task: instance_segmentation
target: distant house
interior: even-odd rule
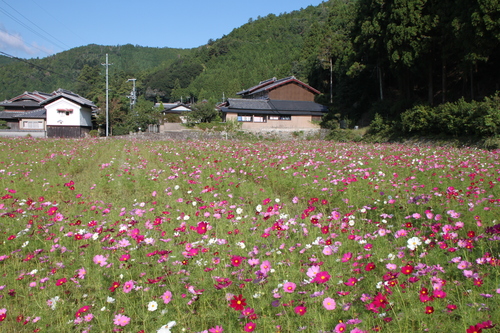
[[[308,129],[319,128],[318,123],[328,110],[325,106],[314,102],[314,97],[320,93],[320,92],[292,76],[282,79],[273,78],[265,81],[261,81],[258,85],[242,91],[238,93],[242,98],[229,99],[220,107],[223,117],[226,121],[231,120],[237,121],[242,123],[242,129],[254,130],[273,129]]]
[[[186,113],[191,112],[192,110],[190,106],[186,104],[178,102],[176,103],[157,103],[156,102],[155,107],[159,108],[164,107],[161,111],[162,115],[174,114],[179,115],[180,118],[182,123],[186,123]]]
[[[93,102],[70,91],[62,89],[58,89],[53,95],[42,102],[41,105],[46,109],[47,115],[47,137],[58,137],[65,138],[70,137],[75,138],[87,136],[92,128],[92,113],[95,106]]]
[[[29,131],[45,131],[45,127],[46,111],[40,104],[45,100],[51,96],[51,94],[36,91],[32,92],[27,92],[27,91],[22,94],[11,99],[0,102],[0,107],[4,107],[4,111],[0,111],[0,120],[4,120],[9,128],[14,131],[22,130]]]
[[[6,121],[12,135],[22,135],[23,132],[33,134],[43,132],[43,136],[50,137],[74,138],[83,137],[88,134],[92,127],[92,115],[96,108],[93,102],[80,96],[70,91],[62,89],[58,89],[50,94],[38,92],[26,92],[9,100],[0,103],[0,106],[4,106],[4,111],[0,111],[0,119]]]

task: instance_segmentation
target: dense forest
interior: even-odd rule
[[[135,110],[148,109],[153,102],[211,100],[215,103],[265,79],[293,75],[323,92],[317,101],[329,106],[333,117],[366,126],[377,114],[384,119],[397,119],[404,111],[419,105],[430,107],[461,100],[470,102],[494,95],[500,86],[500,1],[496,0],[332,0],[292,12],[252,19],[225,36],[193,49],[150,48],[130,45],[116,46],[87,45],[44,58],[21,61],[0,57],[0,100],[13,97],[27,90],[52,91],[60,87],[72,90],[94,101],[103,108],[105,88],[104,70],[105,54],[109,54],[109,65],[112,121],[118,124],[128,122],[129,105],[127,97],[132,87],[128,79],[135,77],[139,99]]]

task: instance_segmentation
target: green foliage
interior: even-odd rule
[[[497,94],[489,98],[485,98],[482,102],[473,101],[467,103],[463,98],[453,103],[446,103],[433,108],[425,105],[418,105],[400,115],[404,132],[411,134],[444,134],[456,137],[461,136],[472,136],[483,137],[498,136],[500,133],[500,100]]]
[[[4,120],[0,120],[0,129],[8,129],[9,127],[7,126],[7,122]]]
[[[172,123],[181,123],[182,121],[180,117],[181,116],[177,114],[167,113],[167,114],[162,116],[161,118],[161,122]]]
[[[220,121],[220,117],[219,112],[215,107],[215,103],[208,101],[202,101],[204,102],[199,102],[193,105],[192,106],[192,111],[187,114],[188,123],[194,124],[203,123],[209,123],[213,121]]]
[[[92,137],[98,137],[99,135],[99,134],[98,130],[91,130],[90,132],[89,130],[89,135]]]

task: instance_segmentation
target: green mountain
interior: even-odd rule
[[[0,55],[0,101],[19,95],[25,91],[36,91],[50,92],[60,88],[71,90],[84,95],[96,89],[92,85],[101,81],[103,82],[97,86],[104,87],[105,77],[105,67],[101,65],[106,62],[106,53],[109,57],[109,63],[113,63],[109,67],[110,77],[116,80],[120,78],[134,78],[171,65],[176,60],[193,51],[188,49],[158,48],[135,46],[131,45],[105,46],[91,44],[91,45],[74,48],[42,59],[14,60]],[[110,86],[110,90],[114,88],[120,90],[120,88]],[[93,77],[88,77],[91,72]]]
[[[58,88],[69,89],[91,99],[103,109],[105,104],[105,55],[109,54],[110,111],[113,122],[121,124],[132,122],[128,97],[132,89],[131,78],[135,79],[139,105],[145,110],[154,102],[211,100],[215,103],[225,97],[234,97],[236,92],[273,77],[279,78],[293,75],[324,93],[317,101],[329,106],[336,117],[364,125],[378,113],[384,119],[401,120],[401,114],[416,105],[434,106],[463,99],[467,101],[480,100],[495,93],[500,87],[500,10],[496,0],[473,1],[437,0],[381,1],[364,0],[328,0],[319,5],[279,15],[272,14],[252,20],[223,37],[193,49],[152,48],[129,45],[117,46],[88,45],[63,52],[46,58],[21,61],[0,57],[0,100],[15,96],[27,90],[52,91]]]

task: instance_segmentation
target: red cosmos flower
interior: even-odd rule
[[[375,307],[380,308],[380,307],[385,309],[387,305],[389,303],[387,299],[383,294],[379,292],[374,298],[372,302],[372,303]]]
[[[483,284],[483,280],[479,278],[474,278],[473,283],[474,285],[479,287]]]
[[[8,240],[12,240],[16,238],[16,235],[12,235],[8,237]]]
[[[90,306],[84,306],[80,308],[75,314],[75,318],[78,318],[82,316],[82,314],[84,314],[90,310]]]
[[[404,266],[401,269],[401,273],[407,275],[411,274],[413,272],[414,268],[412,265],[408,264]]]
[[[108,289],[112,292],[114,292],[119,286],[120,288],[121,283],[119,282],[113,282],[111,287]]]
[[[365,265],[367,266],[364,267],[365,271],[370,271],[376,268],[376,265],[372,262],[369,263]]]
[[[307,312],[307,308],[303,306],[296,306],[294,310],[294,312],[302,316],[303,315]]]
[[[434,308],[431,306],[426,306],[425,310],[425,314],[432,314],[434,312]]]
[[[318,273],[317,273],[314,279],[313,278],[313,282],[315,282],[319,284],[321,283],[325,283],[329,281],[331,277],[329,273],[325,271],[323,271]]]
[[[67,282],[67,279],[65,278],[60,278],[62,279],[58,279],[56,282],[56,286],[59,286]]]
[[[242,311],[247,304],[245,303],[246,299],[243,298],[241,294],[237,296],[233,296],[233,300],[232,298],[230,302],[230,307],[238,311]]]
[[[453,304],[449,304],[445,307],[447,308],[447,312],[451,312],[457,309],[457,306]]]
[[[232,266],[236,267],[240,266],[240,265],[242,262],[243,258],[240,256],[232,256],[231,258],[231,262]]]

